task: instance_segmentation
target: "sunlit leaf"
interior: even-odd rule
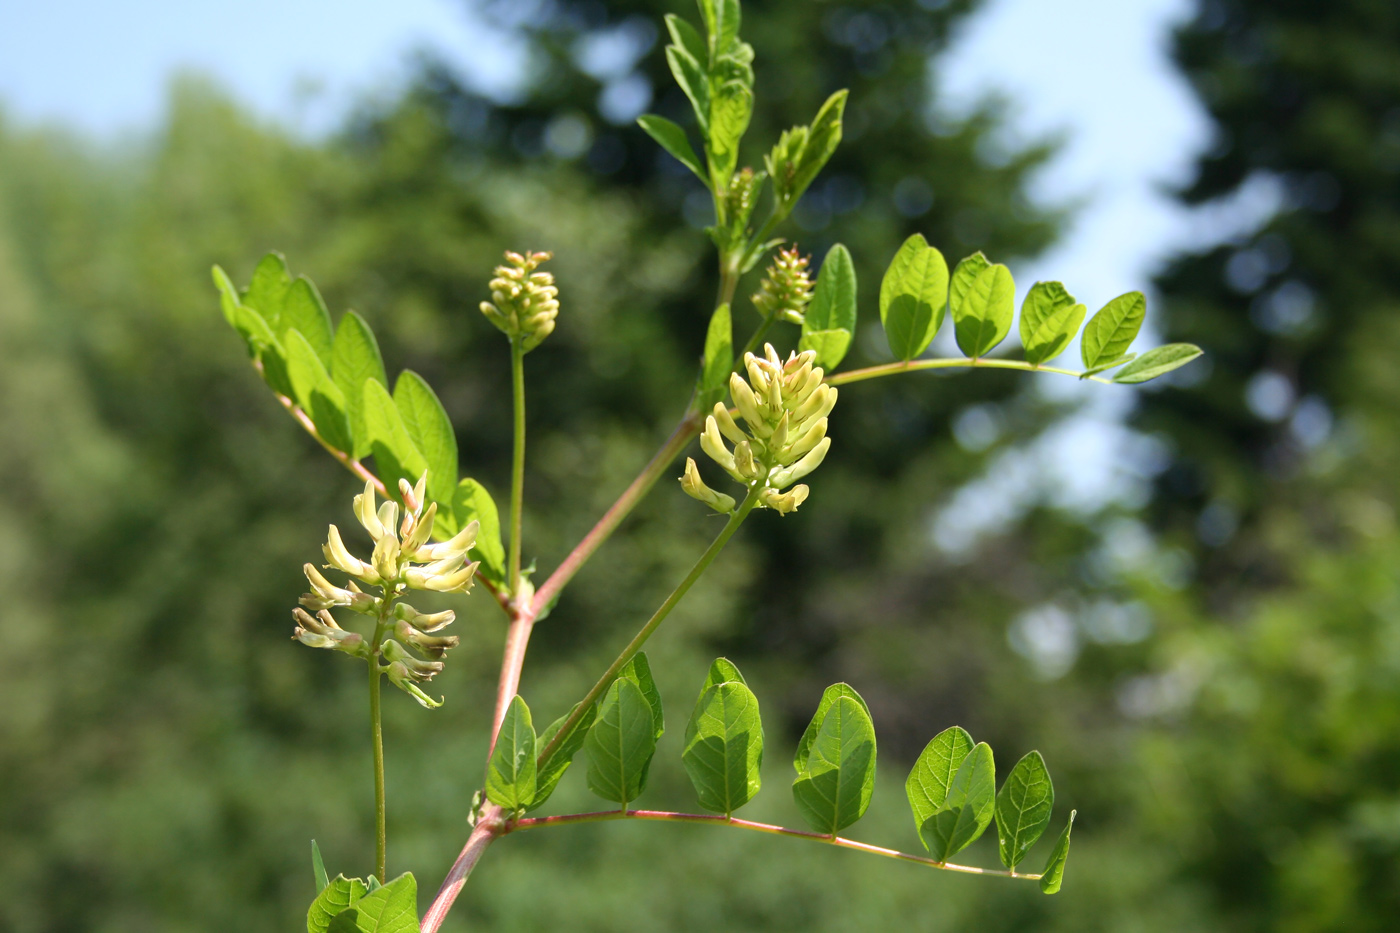
[[[839,683],[827,687],[824,691],[815,714],[799,741],[794,760],[794,768],[799,775],[805,771],[808,757],[826,713],[835,702],[842,697],[849,698],[861,705],[869,718],[869,710],[861,696],[849,684]]]
[[[644,790],[650,763],[656,748],[653,712],[643,692],[631,679],[619,678],[610,687],[599,705],[597,717],[587,735],[585,743],[589,759],[587,782],[590,789],[600,797],[624,805],[635,800]]]
[[[457,486],[458,450],[455,433],[449,418],[436,394],[422,377],[410,370],[405,370],[399,376],[394,389],[394,400],[406,430],[416,449],[422,454],[428,470],[427,493],[429,498],[440,503],[440,508],[452,504],[454,492]]]
[[[1195,345],[1182,343],[1161,346],[1148,351],[1128,364],[1113,377],[1114,382],[1126,384],[1135,384],[1149,381],[1183,366],[1202,355],[1202,350]]]
[[[709,116],[710,108],[708,79],[706,69],[684,48],[673,45],[666,48],[666,58],[671,71],[676,81],[691,102],[703,137],[709,139]]]
[[[714,405],[723,399],[729,376],[734,366],[734,357],[730,306],[726,302],[715,309],[708,326],[701,372],[697,410],[702,413],[708,413]]]
[[[354,442],[353,456],[358,459],[371,454],[371,440],[366,429],[363,414],[364,384],[369,379],[374,379],[387,386],[388,382],[377,341],[371,329],[357,313],[350,311],[344,314],[333,338],[331,376],[344,395],[350,427]]]
[[[682,761],[704,809],[727,814],[744,805],[759,791],[763,736],[757,699],[745,684],[736,680],[706,686],[698,700],[687,727]]]
[[[978,743],[961,763],[954,777],[944,804],[920,825],[920,837],[933,858],[943,862],[976,840],[993,820],[995,792],[995,772],[992,751],[986,743]]]
[[[283,304],[292,282],[284,257],[278,252],[269,252],[260,261],[255,269],[248,289],[241,297],[242,304],[255,310],[263,319],[273,333],[280,334],[284,328],[281,319]]]
[[[367,379],[363,387],[363,414],[379,476],[391,494],[396,495],[399,478],[405,479],[414,484],[427,468],[427,462],[408,434],[399,410],[386,388],[376,379]]]
[[[338,875],[322,888],[310,907],[307,917],[307,933],[326,933],[331,922],[337,915],[354,906],[367,892],[367,887],[364,881],[357,879],[347,879],[342,875]]]
[[[416,881],[411,874],[405,874],[364,894],[353,907],[336,916],[327,928],[327,933],[419,933],[420,929],[417,912],[417,894]]]
[[[1076,811],[1071,811],[1069,819],[1052,852],[1040,879],[1040,888],[1043,893],[1054,894],[1060,890],[1070,845],[1070,837]]]
[[[712,664],[708,672],[706,681],[702,690],[721,683],[734,682],[746,684],[746,680],[736,666],[726,658],[717,658]]]
[[[329,372],[332,365],[332,327],[329,313],[321,296],[311,280],[301,275],[291,284],[284,297],[279,325],[282,330],[297,329],[315,352],[323,367]]]
[[[1086,312],[1086,307],[1078,304],[1059,282],[1038,282],[1029,291],[1022,305],[1020,324],[1020,334],[1027,361],[1035,365],[1045,363],[1062,353],[1077,332]]]
[[[478,521],[479,527],[475,543],[469,554],[481,562],[481,568],[491,580],[503,580],[505,571],[505,550],[502,542],[499,515],[494,501],[487,490],[479,482],[465,477],[458,484],[453,496],[451,509],[458,529],[463,528],[473,520]]]
[[[321,853],[315,839],[311,840],[313,874],[317,893],[324,891],[330,883]]]
[[[992,264],[980,272],[969,288],[954,315],[955,333],[959,348],[970,358],[979,358],[997,346],[1009,333],[1015,312],[1014,301],[1015,286],[1010,270],[1003,264]]]
[[[959,768],[975,745],[971,737],[961,726],[953,726],[941,732],[928,743],[916,761],[906,781],[906,791],[914,819],[916,830],[921,830],[924,822],[945,805],[954,778]]]
[[[949,288],[949,308],[955,319],[963,313],[962,306],[973,284],[982,271],[992,264],[980,251],[965,258],[958,263],[951,276]]]
[[[637,123],[647,134],[670,154],[691,170],[708,186],[710,182],[704,168],[681,127],[666,118],[652,114],[647,114],[637,118]]]
[[[295,399],[312,420],[320,436],[335,449],[348,452],[353,445],[346,410],[346,401],[340,389],[333,381],[313,349],[299,330],[289,329],[284,333],[288,377],[292,385]]]
[[[823,260],[812,300],[806,309],[799,346],[800,350],[814,350],[817,355],[817,364],[829,370],[834,369],[843,358],[852,340],[857,320],[857,281],[853,262],[849,252],[844,245],[838,243],[829,250]]]
[[[1114,298],[1092,317],[1085,327],[1081,343],[1082,360],[1086,370],[1096,370],[1103,364],[1122,357],[1138,334],[1145,316],[1146,302],[1143,293],[1134,291]]]
[[[927,244],[922,234],[915,234],[905,241],[887,269],[880,289],[880,315],[891,351],[897,358],[907,361],[916,357],[926,349],[941,325],[946,309],[948,282],[948,271],[942,253]]]
[[[664,732],[664,716],[661,698],[649,665],[649,660],[644,652],[638,652],[619,672],[619,678],[631,680],[642,692],[652,711],[655,740],[659,740]]]
[[[502,723],[489,763],[485,791],[489,800],[508,811],[521,811],[533,803],[537,790],[536,738],[529,709],[523,698],[517,695],[512,699]]]
[[[868,712],[863,704],[847,696],[840,696],[825,710],[803,769],[793,784],[794,800],[807,823],[817,833],[834,834],[858,820],[868,808],[873,790],[876,761],[876,745],[874,729]]]
[[[1000,859],[1006,868],[1014,870],[1029,849],[1042,835],[1050,820],[1054,797],[1053,784],[1039,751],[1031,751],[1012,768],[996,798],[995,817],[998,831]]]

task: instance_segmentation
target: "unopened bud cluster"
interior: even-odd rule
[[[752,296],[753,305],[766,317],[788,321],[799,324],[803,323],[803,313],[813,297],[813,284],[808,270],[810,257],[802,257],[795,246],[778,252],[760,284],[760,290]]]
[[[351,576],[345,587],[336,587],[310,562],[303,567],[311,589],[299,599],[302,607],[294,610],[294,638],[311,647],[335,649],[378,665],[391,681],[428,708],[441,705],[416,686],[442,670],[444,653],[458,643],[458,637],[433,635],[454,621],[455,612],[422,613],[398,598],[406,588],[447,593],[466,592],[472,584],[478,563],[465,560],[479,528],[475,520],[446,542],[428,543],[437,513],[436,502],[424,506],[426,475],[413,487],[400,480],[400,491],[406,507],[401,521],[398,504],[390,500],[377,505],[373,481],[367,483],[363,494],[354,497],[354,514],[375,543],[368,561],[354,556],[345,545],[337,527],[331,524],[323,551],[327,567]],[[376,618],[377,657],[375,644],[359,633],[343,630],[330,613],[331,608],[344,608]],[[356,582],[381,589],[379,597],[366,592]]]
[[[505,255],[506,263],[495,268],[495,276],[489,284],[493,298],[480,304],[481,311],[495,326],[512,339],[520,339],[525,352],[534,349],[553,331],[559,309],[558,292],[552,274],[536,270],[540,264],[552,258],[551,252],[528,252],[524,255],[508,251]]]
[[[783,362],[771,345],[766,345],[763,358],[747,352],[743,360],[748,379],[732,373],[729,385],[732,397],[744,425],[742,429],[721,402],[707,418],[700,442],[703,451],[737,481],[758,493],[758,504],[785,513],[795,511],[810,491],[804,483],[787,488],[819,466],[830,447],[826,420],[837,399],[837,390],[823,382],[824,371],[815,365],[815,352],[793,353]],[[733,511],[736,500],[703,484],[693,459],[688,459],[681,483],[685,492],[720,512]]]

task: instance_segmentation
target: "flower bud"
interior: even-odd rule
[[[760,494],[760,505],[775,510],[781,514],[785,514],[795,511],[798,507],[808,496],[809,488],[805,485],[799,484],[786,493],[779,493],[771,488],[764,489]]]
[[[432,532],[437,514],[437,503],[429,503],[426,510],[414,516],[413,524],[403,539],[401,550],[406,555],[412,557],[425,545]]]
[[[770,478],[770,485],[775,488],[780,489],[812,472],[823,461],[830,446],[830,438],[824,437],[815,447],[794,464],[786,469],[775,472]]]
[[[550,252],[530,252],[524,255],[507,251],[505,264],[495,268],[495,276],[489,284],[492,299],[480,305],[482,312],[495,326],[512,339],[520,339],[526,352],[535,348],[553,331],[559,308],[558,291],[551,273],[536,271],[540,264],[552,258]]]
[[[391,535],[385,535],[376,543],[372,557],[372,565],[385,584],[392,585],[401,576],[400,551],[398,539]],[[381,518],[384,513],[381,509]]]
[[[406,603],[400,602],[394,605],[393,610],[395,618],[412,626],[419,631],[430,633],[440,630],[455,621],[455,612],[451,610],[434,613],[422,613]]]
[[[411,696],[425,708],[433,709],[442,706],[442,700],[434,700],[416,686],[408,669],[402,661],[395,661],[387,666],[384,670],[392,683]]]
[[[402,620],[396,623],[395,630],[396,636],[411,645],[417,650],[431,658],[440,659],[444,657],[447,651],[459,644],[459,636],[434,636],[424,634],[408,622]]]
[[[371,586],[382,582],[373,567],[350,554],[343,542],[337,527],[332,524],[329,528],[327,541],[322,550],[329,566],[356,578]]]
[[[446,542],[421,546],[411,553],[411,559],[419,562],[440,560],[455,555],[465,555],[475,543],[479,528],[479,522],[473,519],[463,529]]]
[[[302,568],[311,586],[312,592],[303,595],[300,600],[301,604],[309,609],[320,610],[336,607],[348,607],[355,611],[368,614],[378,612],[379,600],[360,591],[334,587],[312,564],[308,563]]]
[[[293,638],[311,647],[336,649],[360,657],[368,657],[369,652],[367,644],[359,633],[348,632],[340,628],[328,611],[322,610],[314,617],[300,609],[293,609],[294,619],[298,624],[294,630]]]
[[[387,532],[378,518],[376,508],[375,488],[373,480],[367,480],[363,494],[355,496],[353,502],[354,514],[373,539],[376,543]]]
[[[687,458],[685,471],[680,480],[683,490],[688,495],[706,504],[716,511],[723,513],[729,513],[735,508],[736,502],[732,497],[718,492],[707,486],[700,477],[695,461],[691,458]]]

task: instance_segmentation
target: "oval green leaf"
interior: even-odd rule
[[[582,748],[596,717],[597,705],[590,705],[584,713],[550,754],[538,760],[537,769],[536,794],[526,809],[533,810],[547,801],[578,751]],[[556,720],[539,737],[535,745],[541,750],[548,747],[572,714],[572,711]]]
[[[248,289],[241,298],[242,304],[253,309],[261,316],[273,333],[281,333],[285,328],[281,321],[282,307],[292,282],[284,257],[278,252],[269,252],[259,262],[255,269]]]
[[[958,263],[951,277],[949,289],[949,308],[955,319],[963,313],[963,306],[967,295],[980,273],[992,264],[980,251],[965,258]]]
[[[996,797],[995,816],[998,832],[1000,858],[1006,868],[1014,870],[1029,849],[1042,835],[1050,820],[1054,797],[1053,784],[1039,751],[1031,751],[1014,766]]]
[[[355,312],[349,311],[343,315],[333,338],[331,356],[331,377],[345,397],[350,428],[354,441],[352,456],[358,459],[371,454],[371,442],[364,423],[363,410],[364,385],[367,380],[374,379],[387,386],[388,381],[377,342],[368,324]]]
[[[698,411],[703,414],[708,413],[724,396],[729,376],[733,368],[734,360],[731,313],[728,303],[719,305],[713,313],[708,326],[704,350],[697,401]]]
[[[833,835],[861,818],[868,807],[873,791],[876,761],[876,744],[873,724],[864,705],[847,696],[841,696],[830,705],[822,718],[820,727],[812,743],[805,767],[793,784],[794,798],[804,818],[814,831]]]
[[[618,675],[621,678],[630,680],[639,688],[646,699],[652,711],[655,740],[659,740],[664,733],[664,718],[661,698],[649,665],[649,660],[644,652],[639,652],[622,668]]]
[[[922,353],[932,340],[942,323],[946,308],[948,288],[948,271],[942,253],[927,244],[922,234],[915,234],[904,243],[892,261],[882,281],[880,295],[880,315],[891,351],[899,359],[908,361]]]
[[[585,742],[589,758],[587,781],[590,790],[604,799],[620,803],[623,808],[638,797],[645,787],[648,770],[656,745],[653,715],[650,705],[639,687],[630,679],[620,678],[612,684],[600,704],[596,720],[587,735]]]
[[[329,313],[319,292],[312,281],[304,276],[299,276],[288,289],[284,298],[279,326],[284,330],[295,329],[300,332],[314,350],[323,367],[328,371],[332,365],[332,326]]]
[[[1136,384],[1145,382],[1170,372],[1187,364],[1202,355],[1202,350],[1193,344],[1177,343],[1154,348],[1133,360],[1113,377],[1114,382],[1125,384]]]
[[[746,680],[736,665],[725,658],[717,658],[711,665],[702,691],[720,683],[731,682],[746,684]]]
[[[959,309],[954,315],[955,333],[958,345],[967,356],[975,359],[981,357],[997,346],[1009,333],[1014,315],[1014,281],[1009,268],[1001,264],[993,264],[979,272],[959,304]]]
[[[812,300],[805,313],[799,347],[803,351],[810,349],[816,352],[818,365],[830,370],[839,364],[847,351],[852,340],[857,320],[857,279],[851,255],[845,246],[838,243],[830,249],[823,260]]]
[[[700,805],[707,810],[728,814],[747,803],[760,790],[763,737],[758,702],[751,690],[743,683],[731,681],[706,686],[697,702],[686,730],[686,743],[682,756],[683,764],[696,790]]]
[[[826,688],[815,713],[798,744],[794,760],[794,768],[800,776],[806,769],[806,764],[812,745],[815,740],[827,711],[840,697],[847,697],[861,705],[869,718],[869,709],[862,697],[849,684],[839,683]]]
[[[353,445],[346,409],[346,401],[339,387],[335,385],[312,346],[298,329],[288,329],[284,334],[287,371],[297,402],[312,420],[320,436],[333,448],[348,453]]]
[[[307,916],[307,933],[326,933],[333,918],[354,906],[367,892],[367,887],[361,879],[347,879],[342,873],[322,888],[310,907]]]
[[[670,154],[693,172],[708,186],[709,181],[700,162],[683,129],[672,121],[658,115],[646,114],[637,119],[638,125],[655,141]]]
[[[1046,894],[1055,894],[1060,890],[1070,845],[1070,838],[1072,827],[1077,811],[1071,811],[1070,817],[1053,850],[1040,879],[1040,890]]]
[[[417,896],[416,881],[411,874],[406,873],[388,883],[374,889],[363,897],[351,908],[335,917],[327,929],[327,933],[419,933],[420,929],[417,913]]]
[[[499,516],[495,503],[487,490],[479,482],[465,477],[459,482],[453,496],[450,509],[455,523],[455,529],[444,529],[453,533],[475,520],[479,523],[476,541],[470,553],[473,557],[481,562],[481,570],[493,581],[503,580],[505,571],[505,553],[502,541]]]
[[[1037,282],[1029,291],[1023,303],[1020,321],[1020,334],[1027,361],[1036,366],[1049,361],[1062,353],[1077,332],[1086,313],[1086,308],[1075,301],[1059,282]]]
[[[954,778],[963,762],[975,746],[969,733],[960,726],[954,726],[942,731],[929,742],[916,761],[906,781],[906,792],[914,818],[916,831],[922,827],[925,821],[945,805]]]
[[[427,494],[430,499],[440,503],[440,508],[451,505],[458,480],[458,448],[455,433],[449,418],[437,395],[420,375],[410,370],[404,370],[395,384],[394,399],[410,439],[423,456],[427,466]]]
[[[536,740],[530,712],[523,698],[517,695],[512,700],[502,724],[489,764],[485,792],[490,801],[511,812],[522,811],[533,803],[537,792]]]
[[[1081,343],[1082,360],[1086,369],[1096,371],[1105,363],[1123,357],[1137,335],[1144,320],[1146,307],[1145,295],[1135,291],[1121,295],[1107,303],[1086,325]]]
[[[386,388],[376,379],[367,379],[364,385],[362,405],[366,428],[380,478],[392,495],[397,496],[398,479],[405,479],[413,485],[427,468],[427,463],[410,438],[399,410]]]
[[[995,798],[995,771],[992,751],[986,743],[978,743],[963,761],[954,777],[944,804],[920,826],[920,836],[932,857],[939,861],[945,861],[979,838],[993,819]]]

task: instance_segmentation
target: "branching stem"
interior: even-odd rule
[[[507,825],[506,832],[549,826],[628,819],[718,825],[798,838],[924,865],[941,870],[998,877],[1037,880],[1041,875],[960,865],[827,834],[821,834],[715,814],[697,814],[666,811],[634,810],[612,810],[520,819]]]

